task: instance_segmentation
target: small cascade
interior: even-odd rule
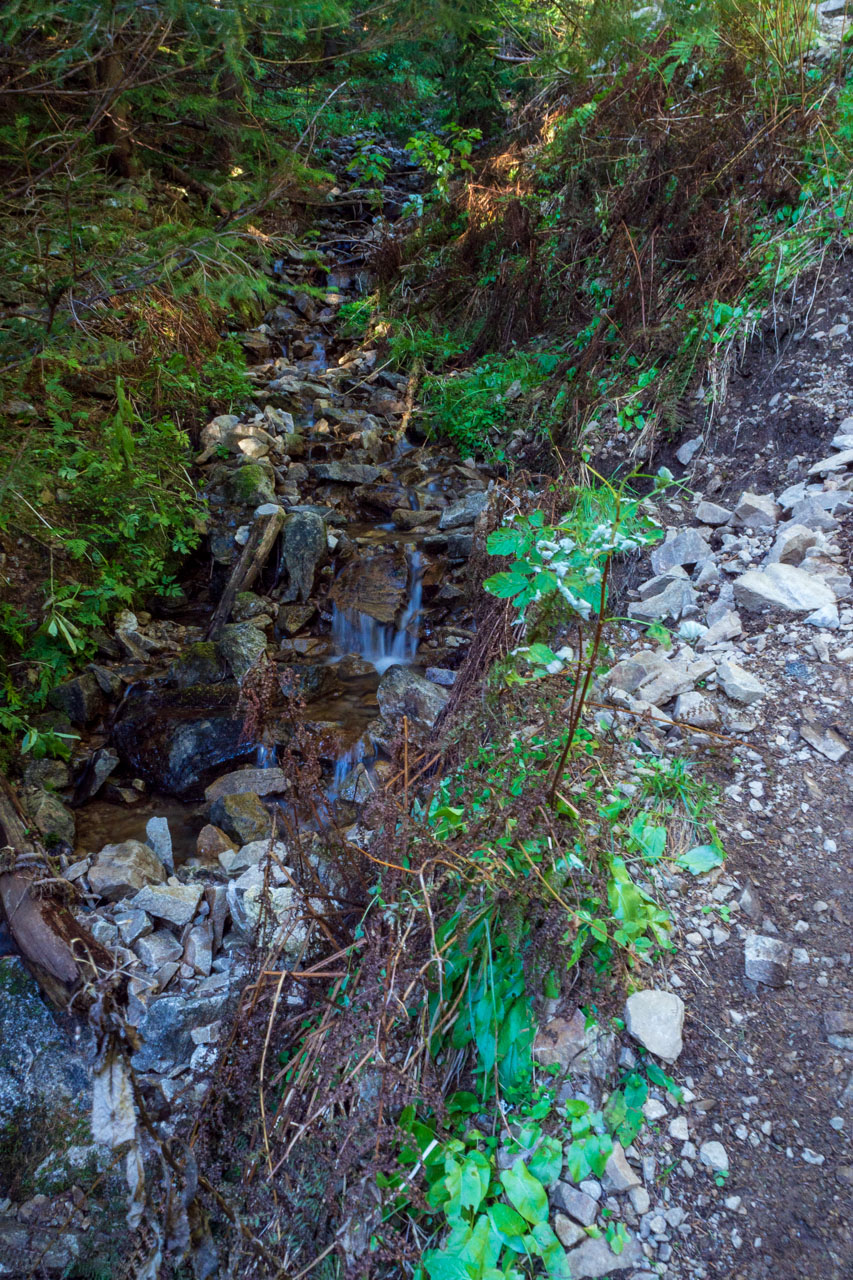
[[[261,769],[269,769],[276,768],[278,764],[275,747],[264,744],[258,744],[256,752],[256,766]]]
[[[421,552],[414,548],[408,556],[408,576],[409,582],[408,603],[396,627],[380,623],[371,616],[355,610],[341,610],[333,605],[332,620],[332,640],[338,654],[356,653],[372,664],[380,675],[394,664],[408,664],[413,661],[419,642],[417,628],[413,625],[421,612],[423,591],[423,566]]]

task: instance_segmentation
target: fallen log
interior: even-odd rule
[[[14,793],[5,778],[0,774],[0,858],[0,911],[27,967],[51,1002],[61,1009],[67,1009],[73,1001],[88,1003],[86,998],[96,982],[113,974],[117,968],[112,953],[79,924],[63,898],[71,886],[52,871],[44,851],[30,834]]]
[[[247,541],[214,613],[207,631],[207,639],[212,638],[221,627],[227,623],[239,590],[248,590],[255,581],[269,556],[284,523],[285,513],[284,508],[279,508],[263,522],[256,520],[252,527]]]

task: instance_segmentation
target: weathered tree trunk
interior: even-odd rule
[[[98,140],[112,148],[108,161],[109,168],[123,178],[135,177],[136,165],[129,111],[122,99],[121,87],[124,76],[124,69],[120,55],[114,49],[98,62],[98,85],[109,102],[106,113],[98,127],[97,134]]]
[[[115,964],[112,954],[79,924],[59,893],[64,883],[52,874],[43,850],[30,838],[14,794],[6,779],[0,775],[0,844],[6,847],[0,848],[0,910],[28,968],[51,1001],[63,1010],[97,980],[114,972]]]

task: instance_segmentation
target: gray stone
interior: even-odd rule
[[[840,619],[837,606],[833,604],[827,604],[807,615],[804,621],[807,625],[834,630],[840,628]]]
[[[703,438],[697,437],[684,442],[675,452],[675,456],[682,465],[687,467],[702,447],[704,442]]]
[[[628,1162],[622,1145],[618,1142],[614,1142],[612,1152],[607,1161],[602,1181],[604,1192],[623,1192],[641,1184],[641,1178]]]
[[[607,681],[610,686],[638,696],[657,707],[694,687],[695,679],[680,663],[667,657],[659,650],[643,651],[618,663],[608,674]]]
[[[585,1229],[561,1212],[556,1212],[554,1220],[554,1231],[562,1245],[568,1249],[577,1245],[587,1238]]]
[[[252,793],[222,794],[209,807],[208,814],[210,821],[235,839],[242,845],[255,841],[269,839],[272,828],[272,818],[257,794]]]
[[[310,468],[316,479],[338,483],[358,485],[363,484],[371,484],[378,480],[382,474],[382,467],[365,464],[338,462],[334,461],[327,463],[315,464]]]
[[[377,699],[382,716],[390,723],[402,729],[402,719],[404,714],[414,726],[423,730],[431,728],[446,704],[449,695],[446,691],[410,668],[393,664],[382,676],[377,691]]]
[[[733,587],[735,600],[739,606],[751,613],[774,608],[794,612],[811,612],[835,601],[835,594],[822,580],[794,566],[783,564],[771,564],[764,571],[750,570],[735,580]]]
[[[194,686],[214,684],[225,678],[228,666],[212,641],[197,641],[186,646],[172,664],[169,670],[169,681],[179,689],[188,689]]]
[[[225,486],[227,495],[231,501],[244,507],[256,508],[260,505],[275,502],[274,474],[271,467],[262,465],[254,460],[234,468],[229,475]]]
[[[289,577],[288,585],[281,598],[284,603],[298,601],[304,604],[312,593],[317,568],[325,556],[327,548],[326,522],[316,513],[309,511],[301,511],[290,514],[284,524],[282,535],[282,563],[286,567]]]
[[[226,624],[219,631],[216,640],[216,647],[219,654],[227,663],[237,680],[241,680],[255,664],[260,656],[265,652],[267,643],[265,635],[250,622]]]
[[[746,937],[744,955],[746,976],[755,981],[774,987],[781,987],[784,983],[787,975],[790,958],[790,947],[780,939],[750,932]]]
[[[89,881],[92,891],[108,901],[117,901],[127,897],[148,885],[160,883],[165,880],[165,869],[153,850],[145,843],[135,840],[129,840],[122,843],[107,845],[97,854],[88,872]]]
[[[732,518],[732,512],[725,508],[712,502],[702,500],[697,506],[695,513],[696,519],[702,524],[713,526],[728,524]]]
[[[656,574],[662,574],[675,566],[692,566],[711,557],[711,547],[695,528],[685,528],[677,531],[669,530],[664,544],[658,544],[652,552],[651,557],[652,568]]]
[[[198,884],[165,884],[146,886],[137,893],[130,903],[133,908],[144,911],[158,919],[163,919],[181,928],[193,919],[203,892],[203,886]]]
[[[779,519],[780,509],[773,494],[756,494],[745,490],[736,506],[733,516],[733,524],[751,527],[755,529],[770,529],[774,528]]]
[[[142,962],[150,971],[156,971],[167,962],[180,960],[183,953],[183,948],[174,935],[165,929],[158,929],[149,934],[143,935],[138,938],[133,949]]]
[[[129,947],[139,938],[151,932],[153,927],[151,919],[147,913],[128,906],[123,905],[115,910],[114,917],[122,942]]]
[[[31,1160],[34,1166],[55,1150],[73,1141],[91,1105],[90,1077],[85,1056],[92,1037],[84,1031],[76,1053],[68,1036],[45,1002],[37,984],[18,957],[0,957],[0,1145],[5,1157],[0,1172],[0,1200],[9,1181],[27,1172],[23,1161]],[[24,1274],[12,1268],[8,1253],[0,1262],[0,1274]],[[8,1273],[2,1270],[4,1262],[10,1265]]]
[[[174,872],[174,859],[171,835],[167,818],[154,816],[150,818],[146,825],[146,840],[162,864],[170,874]]]
[[[651,1052],[669,1064],[676,1061],[683,1047],[682,1034],[685,1012],[684,1002],[674,993],[656,989],[648,989],[631,994],[626,1003],[625,1012],[626,1028],[629,1034]]]
[[[86,727],[100,718],[106,708],[106,701],[96,676],[91,672],[84,673],[52,689],[48,695],[48,704],[66,715],[73,725],[80,727]]]
[[[195,1048],[191,1032],[195,1028],[208,1026],[222,1017],[229,1003],[227,990],[204,997],[163,995],[152,999],[136,1027],[141,1043],[131,1062],[137,1071],[169,1071],[188,1062]]]
[[[363,763],[359,763],[345,776],[340,785],[339,790],[340,798],[351,803],[363,804],[375,794],[375,787],[366,768]]]
[[[839,523],[826,503],[818,497],[811,496],[794,507],[791,512],[791,518],[793,522],[803,525],[811,529],[829,532],[839,529]]]
[[[700,1162],[717,1174],[729,1171],[729,1160],[727,1152],[721,1143],[715,1140],[711,1140],[703,1143],[700,1148],[699,1155]]]
[[[189,933],[186,944],[185,963],[189,964],[196,972],[206,976],[210,973],[213,955],[213,931],[210,920],[206,920],[192,927]]]
[[[720,723],[720,717],[713,701],[700,691],[689,691],[677,697],[673,714],[676,720],[697,728],[712,728]]]
[[[844,469],[849,466],[853,465],[853,447],[832,455],[817,462],[810,467],[808,473],[810,475],[824,475]]]
[[[804,720],[800,725],[799,730],[802,737],[811,747],[827,758],[835,762],[841,760],[849,751],[849,746],[841,735],[830,727],[823,727],[809,720]]]
[[[555,1017],[541,1026],[534,1042],[533,1055],[542,1066],[557,1066],[564,1071],[571,1071],[572,1076],[586,1076],[598,1081],[605,1081],[616,1066],[616,1041],[612,1032],[595,1024],[587,1026],[585,1015],[578,1008],[570,1018]]]
[[[717,681],[727,696],[735,701],[746,705],[750,705],[765,696],[767,691],[760,681],[732,660],[725,659],[717,666]]]
[[[478,516],[488,506],[489,498],[488,493],[475,491],[466,495],[443,510],[440,518],[439,529],[444,530],[453,529],[473,524]]]
[[[825,544],[820,532],[792,520],[781,527],[773,546],[767,557],[768,563],[786,563],[799,565],[808,550],[812,547]]]
[[[671,619],[676,622],[689,612],[695,612],[696,594],[689,581],[674,580],[660,592],[638,602],[631,603],[628,608],[629,616],[638,620],[647,622]]]
[[[645,600],[662,592],[674,581],[689,582],[689,577],[685,569],[679,565],[674,567],[640,584],[637,590],[641,600]]]
[[[57,790],[68,786],[70,779],[70,772],[67,764],[62,760],[40,759],[36,760],[27,757],[23,763],[23,782],[28,786],[49,790]]]
[[[566,1254],[572,1280],[597,1280],[617,1272],[634,1269],[644,1261],[644,1255],[637,1237],[631,1236],[619,1255],[614,1254],[604,1238],[589,1239],[577,1248],[571,1250]]]
[[[742,633],[742,623],[737,611],[727,610],[710,625],[708,630],[697,641],[696,649],[703,650],[717,644],[739,637]]]
[[[436,667],[428,667],[425,671],[425,678],[433,683],[437,684],[444,687],[451,687],[455,684],[457,677],[457,672],[452,670]]]
[[[598,1204],[596,1200],[574,1187],[568,1182],[558,1181],[551,1190],[550,1199],[552,1206],[560,1210],[576,1221],[584,1226],[590,1226],[594,1222],[598,1212]]]
[[[289,787],[284,772],[278,767],[271,768],[248,768],[233,771],[218,778],[205,789],[205,799],[210,804],[225,796],[247,794],[258,796],[283,793]]]
[[[76,826],[74,815],[53,792],[38,789],[23,796],[23,804],[27,814],[49,847],[61,843],[74,846]]]

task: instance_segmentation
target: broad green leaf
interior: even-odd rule
[[[533,1224],[547,1221],[549,1209],[547,1195],[541,1182],[531,1175],[523,1161],[519,1160],[512,1167],[501,1172],[500,1179],[508,1198],[512,1204],[527,1221]]]
[[[684,853],[676,859],[676,863],[694,875],[700,875],[722,865],[724,859],[721,851],[714,845],[707,844],[697,846]]]
[[[526,540],[525,534],[519,528],[502,528],[490,534],[487,540],[487,552],[492,555],[510,555],[519,556],[524,549]]]
[[[505,571],[491,576],[484,581],[483,585],[485,590],[497,597],[503,599],[509,599],[515,597],[527,588],[528,580],[526,576]]]
[[[555,1137],[545,1136],[539,1146],[527,1162],[531,1174],[546,1186],[557,1180],[561,1171],[563,1160],[562,1144]]]
[[[558,661],[555,653],[547,645],[540,643],[535,643],[529,646],[526,656],[530,662],[545,665]]]

